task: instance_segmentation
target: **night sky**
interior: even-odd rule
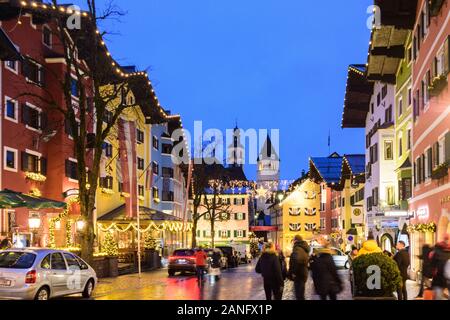
[[[324,1],[266,0],[116,0],[116,4],[127,13],[120,22],[110,21],[102,25],[101,29],[118,34],[107,37],[107,44],[115,59],[124,65],[135,65],[141,70],[147,69],[159,99],[163,107],[181,115],[186,129],[192,129],[195,120],[203,120],[203,128],[217,128],[223,130],[234,127],[237,119],[239,127],[246,129],[280,129],[280,141],[281,175],[283,179],[297,179],[302,169],[307,169],[309,156],[328,156],[328,135],[331,130],[331,151],[342,153],[364,153],[364,132],[358,129],[340,129],[348,64],[366,62],[370,30],[365,26],[368,18],[367,7],[373,2],[369,0]],[[246,166],[246,173],[249,179],[255,178],[255,166]],[[99,8],[106,1],[98,0]],[[79,0],[74,3],[84,3]]]

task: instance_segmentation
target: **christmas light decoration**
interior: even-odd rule
[[[45,182],[47,178],[43,175],[39,173],[31,172],[26,172],[25,175],[26,179],[38,182]]]
[[[107,256],[113,257],[118,256],[118,244],[115,240],[112,232],[107,232],[102,243],[102,253],[103,253]]]

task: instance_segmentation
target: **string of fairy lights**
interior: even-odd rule
[[[110,61],[112,67],[116,75],[124,79],[132,77],[146,77],[146,83],[152,93],[154,101],[158,108],[158,112],[163,119],[168,120],[179,119],[181,129],[183,129],[183,124],[180,115],[171,115],[167,113],[161,105],[146,71],[130,72],[123,70],[119,63],[113,59],[111,52],[108,49],[105,41],[102,37],[100,30],[96,29],[95,33],[98,38],[98,43],[100,43],[104,50],[106,56]],[[70,6],[56,6],[52,4],[48,4],[34,1],[20,1],[21,9],[29,8],[35,10],[42,10],[48,12],[54,11],[63,14],[81,16],[90,19],[92,15],[88,12],[80,10],[75,10]],[[185,131],[183,130],[184,141],[186,141]],[[190,158],[190,151],[188,147],[186,149]],[[19,25],[20,23],[20,16],[19,18]]]

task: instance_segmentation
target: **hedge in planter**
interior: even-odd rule
[[[394,260],[382,253],[373,253],[371,254],[365,254],[358,257],[352,263],[355,285],[355,297],[392,297],[394,292],[402,286],[402,279],[398,268]],[[368,278],[372,276],[373,272],[368,272],[368,268],[372,266],[378,266],[381,271],[381,277],[380,281],[381,287],[380,289],[368,289],[367,282]]]

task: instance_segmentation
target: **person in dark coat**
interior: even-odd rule
[[[274,298],[274,300],[282,300],[282,295],[284,283],[280,261],[276,251],[274,245],[270,243],[264,245],[263,252],[257,263],[255,270],[256,272],[261,274],[264,280],[264,288],[267,300],[272,300],[272,295]]]
[[[282,272],[283,280],[286,280],[288,272],[287,269],[286,259],[282,251],[282,250],[277,249],[277,251],[280,262]]]
[[[421,255],[418,257],[421,261],[422,268],[421,269],[422,276],[421,277],[420,289],[417,298],[419,298],[423,297],[425,282],[426,278],[430,279],[433,277],[431,264],[430,253],[432,252],[432,248],[429,244],[425,244],[422,248]]]
[[[432,272],[433,276],[432,285],[435,295],[435,300],[441,300],[443,296],[443,292],[447,287],[447,280],[445,274],[445,266],[450,257],[450,252],[449,237],[450,236],[446,235],[443,241],[436,244],[434,249],[430,255],[431,257],[431,264]]]
[[[407,293],[406,282],[408,278],[408,268],[410,264],[410,259],[409,254],[406,248],[405,242],[401,241],[399,241],[396,247],[398,251],[397,252],[394,256],[394,260],[399,268],[402,279],[402,286],[397,292],[398,296],[398,300],[407,300]]]
[[[312,276],[316,293],[320,296],[321,300],[327,300],[328,296],[332,300],[337,300],[337,294],[341,292],[343,287],[342,282],[338,274],[337,269],[332,256],[332,251],[329,247],[329,243],[325,241],[322,241],[323,248],[319,249],[311,260],[311,266]]]
[[[299,234],[294,239],[293,249],[292,253],[290,257],[289,265],[288,278],[294,282],[294,288],[297,301],[298,300],[305,300],[305,287],[308,277],[309,272],[308,268],[310,247],[302,238]]]

